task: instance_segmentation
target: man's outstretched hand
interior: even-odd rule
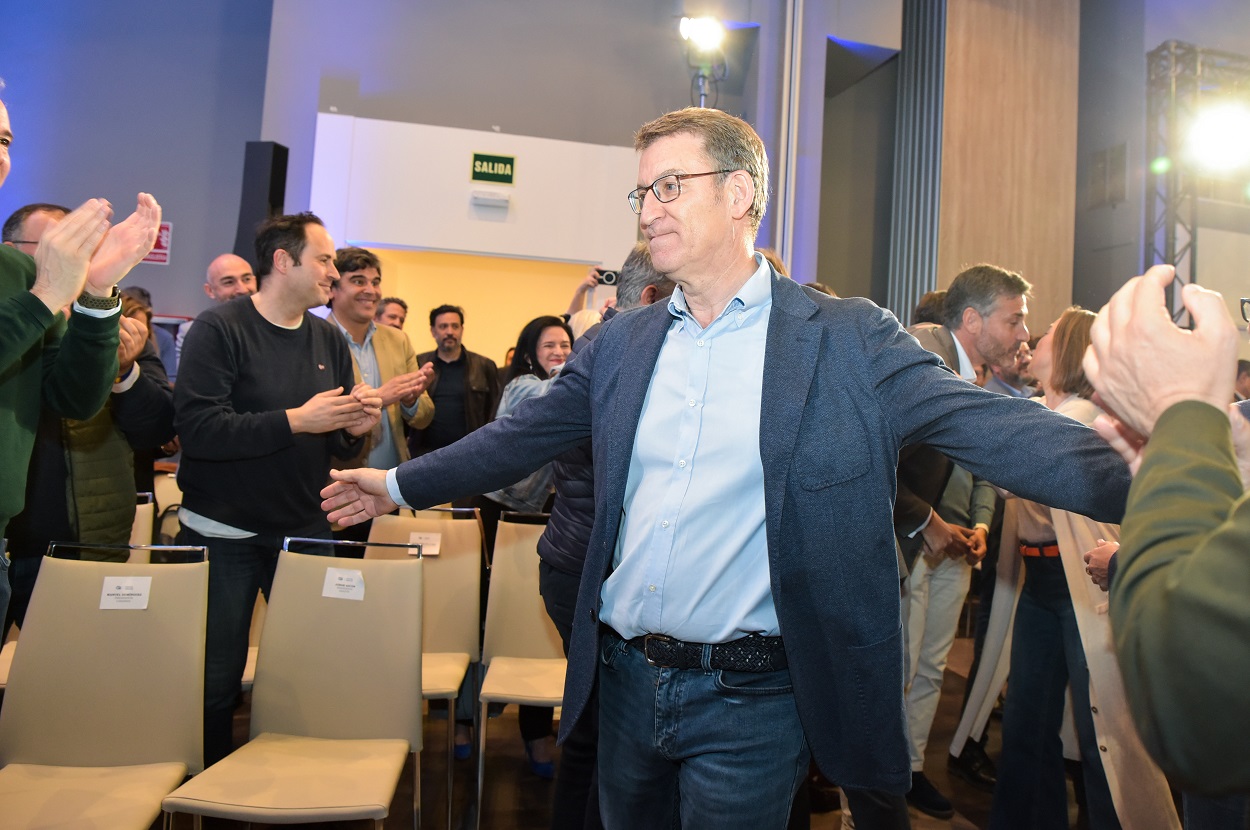
[[[352,526],[392,512],[399,507],[390,497],[386,484],[386,471],[367,468],[345,470],[331,470],[330,474],[333,482],[322,490],[322,509],[328,513],[328,519],[342,526]]]

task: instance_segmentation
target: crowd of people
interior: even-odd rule
[[[945,819],[955,807],[925,773],[926,751],[960,617],[970,590],[979,598],[975,655],[947,768],[992,795],[991,829],[1067,827],[1070,773],[1090,828],[1180,827],[1170,788],[1182,790],[1187,828],[1247,827],[1248,736],[1234,715],[1250,665],[1250,571],[1242,554],[1250,533],[1250,415],[1227,404],[1243,395],[1235,329],[1218,296],[1189,285],[1182,294],[1195,326],[1178,330],[1162,302],[1173,273],[1163,266],[1128,282],[1099,314],[1074,306],[1030,340],[1029,281],[991,263],[969,267],[922,300],[908,329],[874,303],[794,281],[774,254],[754,248],[769,193],[767,154],[751,126],[718,110],[690,108],[660,116],[638,131],[639,187],[628,195],[643,237],[621,267],[613,306],[582,308],[601,277],[588,273],[567,310],[524,323],[504,367],[464,346],[466,310],[446,303],[428,313],[435,349],[417,354],[404,330],[410,303],[383,292],[382,262],[373,251],[336,244],[312,213],[270,217],[257,230],[254,262],[227,252],[207,265],[204,289],[214,305],[173,333],[153,326],[150,295],[116,285],[153,245],[162,210],[141,193],[134,214],[113,225],[108,203],[26,205],[4,223],[0,264],[0,526],[6,527],[5,630],[21,624],[47,543],[125,544],[134,516],[133,494],[160,448],[179,450],[180,541],[210,550],[204,705],[205,765],[229,754],[255,595],[270,592],[282,536],[366,540],[373,517],[447,502],[479,509],[489,551],[502,510],[551,514],[538,548],[540,592],[569,657],[557,766],[551,710],[523,706],[519,722],[531,771],[555,780],[552,827],[796,827],[795,793],[838,785],[846,818],[862,830],[909,827],[908,807]],[[469,682],[454,706],[456,758],[469,757],[475,691]],[[1006,684],[1000,755],[986,753],[986,724]],[[0,103],[0,185],[8,171],[11,127]]]

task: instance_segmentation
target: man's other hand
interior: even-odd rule
[[[85,286],[86,292],[102,297],[110,296],[114,286],[151,251],[156,241],[161,219],[162,209],[151,194],[139,193],[135,212],[109,230],[91,260]]]
[[[972,531],[967,528],[945,522],[937,513],[933,512],[928,523],[922,533],[925,545],[930,554],[934,556],[944,556],[948,558],[964,558],[970,553],[969,538]]]
[[[339,429],[347,429],[360,423],[364,408],[360,401],[350,395],[344,395],[342,386],[313,395],[301,407],[285,410],[293,434],[306,433],[319,434],[332,432]]]
[[[329,520],[342,526],[351,526],[393,512],[398,506],[390,497],[386,484],[386,471],[367,468],[346,470],[331,470],[330,475],[333,481],[321,491],[322,499],[321,508],[328,513]]]
[[[361,404],[361,409],[356,421],[345,428],[350,435],[357,436],[364,435],[374,428],[380,421],[382,410],[382,398],[374,388],[364,383],[359,383],[352,389],[350,396]]]
[[[1195,324],[1191,331],[1176,327],[1165,304],[1165,291],[1175,278],[1173,266],[1156,266],[1123,286],[1099,312],[1091,330],[1091,344],[1083,360],[1086,374],[1108,408],[1127,428],[1148,439],[1159,416],[1174,404],[1187,400],[1202,400],[1222,410],[1233,397],[1238,334],[1220,294],[1189,283],[1182,288],[1182,300]]]
[[[1119,543],[1114,541],[1099,540],[1098,546],[1082,555],[1087,566],[1086,570],[1093,583],[1098,586],[1105,592],[1109,590],[1109,563],[1112,557],[1119,549]]]
[[[119,336],[118,359],[119,364],[118,377],[125,378],[130,372],[139,355],[142,351],[148,336],[148,330],[144,321],[130,317],[122,316],[119,322]]]
[[[35,252],[36,280],[30,291],[54,314],[70,304],[82,293],[92,255],[109,228],[109,218],[112,212],[108,202],[102,199],[91,199],[69,214],[53,227],[45,232]]]

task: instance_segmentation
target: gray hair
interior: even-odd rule
[[[1020,275],[991,264],[983,263],[968,268],[961,272],[947,289],[944,307],[945,325],[953,331],[961,328],[964,309],[971,307],[983,317],[990,316],[999,297],[1012,297],[1027,296],[1031,290],[1031,284]]]
[[[619,273],[616,297],[616,308],[622,312],[640,306],[642,294],[647,286],[655,285],[662,295],[671,294],[675,286],[671,280],[657,272],[653,267],[647,242],[638,242],[627,257]]]

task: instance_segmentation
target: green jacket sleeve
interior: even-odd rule
[[[1250,735],[1245,728],[1244,708],[1250,689],[1250,501],[1245,498],[1232,447],[1227,413],[1201,402],[1185,402],[1169,408],[1158,421],[1129,494],[1116,578],[1111,587],[1110,611],[1127,698],[1144,744],[1170,778],[1187,790],[1212,794],[1250,787]]]

